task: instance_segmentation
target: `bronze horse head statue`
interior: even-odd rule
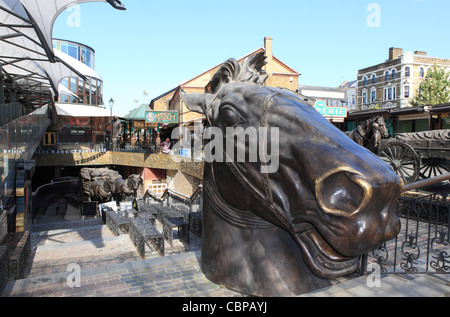
[[[389,166],[368,150],[358,145],[330,123],[310,105],[306,105],[297,94],[262,85],[267,78],[264,54],[256,54],[240,64],[232,58],[223,64],[213,78],[207,94],[182,94],[183,101],[189,109],[206,115],[206,130],[223,131],[221,144],[232,144],[235,151],[223,160],[206,161],[204,173],[203,224],[201,267],[205,275],[213,282],[246,294],[260,296],[294,296],[330,285],[330,279],[351,273],[357,269],[360,255],[376,248],[383,242],[394,238],[401,229],[395,206],[404,185]],[[270,148],[275,154],[278,145],[277,168],[269,171],[266,167],[268,162],[260,157],[250,157],[252,145],[248,136],[235,142],[226,138],[226,130],[245,131],[250,128],[258,131],[268,127],[277,138],[266,138],[257,145],[264,152]],[[243,150],[246,160],[235,159],[239,150]],[[215,154],[221,150],[216,146]]]

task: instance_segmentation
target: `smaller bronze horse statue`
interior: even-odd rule
[[[368,149],[374,153],[377,153],[380,144],[380,140],[389,138],[389,133],[387,129],[385,120],[381,117],[378,117],[367,120],[363,125],[358,126],[355,130],[344,133],[358,144]]]
[[[120,195],[121,200],[125,200],[125,196],[131,196],[134,198],[138,197],[137,196],[137,191],[139,187],[143,182],[141,177],[137,174],[132,174],[134,175],[130,175],[127,179],[117,178],[111,185],[113,195]]]
[[[137,191],[143,182],[139,174],[130,175],[125,181],[120,174],[116,171],[111,170],[107,168],[83,168],[80,173],[80,177],[82,190],[83,193],[89,195],[89,202],[92,198],[96,198],[103,202],[114,199],[114,196],[120,196],[120,200],[125,200],[125,196],[131,196],[136,199],[137,195]]]
[[[100,202],[104,202],[108,201],[111,197],[111,190],[110,183],[108,179],[99,180],[91,181],[90,188],[89,197],[89,201],[91,201],[91,197],[96,197]]]

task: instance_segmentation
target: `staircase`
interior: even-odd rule
[[[140,259],[132,243],[127,235],[119,236],[114,236],[106,226],[99,221],[98,223],[92,221],[90,226],[35,232],[31,233],[32,245],[31,258],[25,274],[28,277],[33,277],[50,274],[66,272],[69,265],[75,263],[84,268],[89,268],[130,261],[135,261]]]
[[[196,283],[194,288],[172,293],[176,296],[193,296],[198,293],[207,296],[239,296],[239,295],[207,281],[198,266],[198,258],[200,250],[200,240],[191,235],[193,242],[186,246],[179,240],[175,238],[173,247],[165,243],[166,256],[161,258],[156,251],[142,261],[128,235],[114,236],[100,219],[92,219],[34,225],[35,232],[31,232],[31,253],[24,280],[10,281],[1,296],[51,296],[63,292],[61,296],[116,296],[116,293],[99,293],[97,280],[112,282],[111,288],[123,296],[146,296],[149,289],[144,288],[150,284],[163,288],[159,291],[164,292],[164,283],[171,281],[173,290],[183,279],[183,274],[186,274],[186,279]],[[302,295],[302,297],[450,297],[450,274],[380,274],[379,285],[369,286],[375,281],[369,276],[358,277],[351,279],[337,279],[331,287]],[[88,282],[83,281],[84,288],[77,293],[72,293],[65,283],[68,273],[68,269],[71,264],[77,264],[81,269],[83,278],[88,278]],[[164,276],[156,275],[152,278],[146,268],[160,264]],[[130,288],[122,289],[129,282],[125,279],[130,279]],[[157,229],[161,231],[161,225],[157,222]],[[206,286],[210,293],[203,293]],[[59,287],[58,292],[54,291],[55,285]],[[174,278],[179,273],[181,278]],[[140,286],[139,293],[135,292]],[[179,264],[180,258],[183,264]]]

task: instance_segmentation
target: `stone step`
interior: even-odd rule
[[[127,234],[119,236],[115,236],[105,224],[97,225],[103,222],[89,221],[74,221],[59,223],[56,227],[66,227],[63,229],[31,232],[31,255],[25,273],[25,277],[34,277],[47,274],[54,273],[66,272],[68,266],[75,263],[83,268],[89,268],[118,263],[124,263],[141,259],[134,245]],[[178,239],[176,239],[171,247],[166,240],[165,245],[166,255],[198,250],[200,246],[200,240],[191,234],[191,242],[188,246]],[[160,257],[159,253],[151,247],[146,247],[146,258]],[[39,226],[34,226],[34,230],[43,229],[50,229],[54,226]],[[157,227],[162,233],[162,225],[157,221]]]
[[[56,230],[67,229],[83,228],[92,226],[96,226],[103,225],[103,222],[101,218],[91,218],[93,219],[80,220],[64,221],[33,224],[31,231],[34,232],[39,232]]]
[[[25,276],[32,277],[54,273],[66,272],[69,265],[76,264],[83,268],[89,268],[118,263],[123,263],[140,259],[133,244],[127,235],[121,236],[113,236],[109,234],[103,237],[97,238],[90,237],[89,240],[80,241],[65,242],[55,237],[54,241],[45,240],[44,245],[38,245],[32,250],[30,260],[26,271]],[[99,228],[98,232],[108,232],[103,228]],[[65,234],[66,238],[75,232]],[[48,233],[52,236],[52,232]]]
[[[92,225],[92,226],[61,229],[55,230],[44,231],[34,232],[31,233],[32,247],[55,245],[72,242],[78,242],[96,239],[106,238],[114,236],[110,231],[105,225]]]
[[[172,273],[178,273],[186,276],[186,280],[192,280],[193,274],[185,268],[194,269],[195,274],[201,274],[198,265],[199,251],[178,254],[162,257],[157,257],[149,259],[130,261],[126,263],[119,263],[109,264],[93,267],[80,267],[81,288],[70,290],[66,282],[71,271],[57,272],[34,276],[19,280],[9,281],[0,297],[19,296],[108,296],[110,295],[102,293],[102,291],[109,288],[118,289],[122,296],[127,296],[128,288],[132,288],[142,280],[149,283],[153,276],[156,283],[162,287],[169,283],[172,278]],[[176,278],[171,283],[178,283],[183,278]],[[202,280],[207,281],[202,275]],[[233,295],[232,291],[228,292]],[[176,272],[178,268],[180,272]]]

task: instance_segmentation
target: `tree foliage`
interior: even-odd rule
[[[414,106],[420,106],[441,104],[450,102],[450,74],[440,67],[435,64],[428,72],[424,81],[420,85],[416,96],[412,99],[411,104]]]

